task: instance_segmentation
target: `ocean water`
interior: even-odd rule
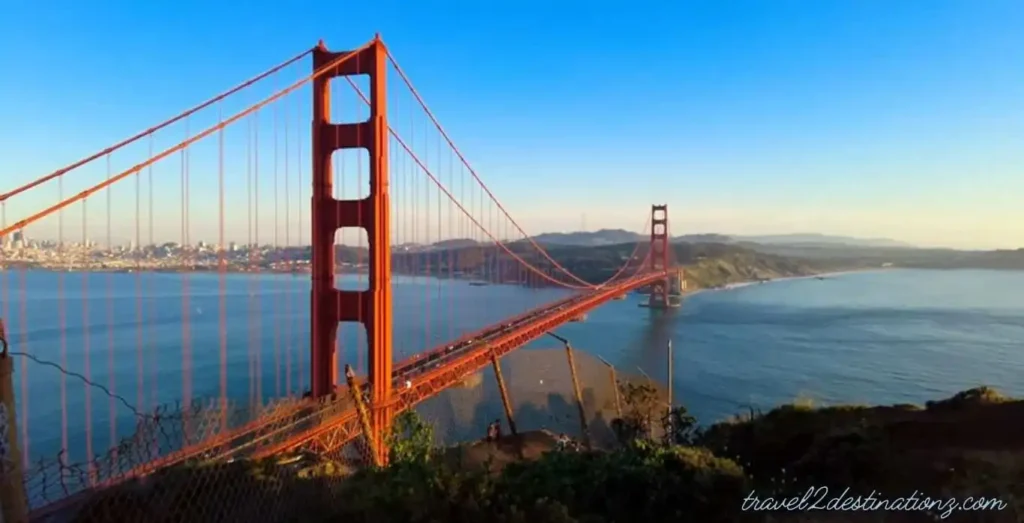
[[[804,396],[822,403],[918,403],[986,383],[1010,394],[1024,395],[1024,272],[892,270],[780,281],[692,295],[678,311],[654,311],[638,307],[642,297],[635,294],[592,312],[585,323],[569,324],[558,329],[578,350],[606,359],[624,372],[644,373],[659,381],[667,377],[666,344],[671,338],[674,348],[674,396],[706,424],[753,407],[766,408]],[[308,383],[308,279],[289,275],[228,275],[223,282],[211,274],[92,274],[13,271],[0,277],[11,348],[63,366],[111,389],[139,411],[181,399],[188,381],[192,398],[215,396],[219,389],[222,331],[224,335],[229,395],[242,403],[257,395],[265,399],[305,390]],[[394,282],[395,352],[401,358],[565,295],[565,291],[494,285],[477,288],[462,282],[407,277]],[[19,357],[15,387],[28,424],[30,456],[50,455],[63,445],[65,426],[70,460],[85,458],[84,439],[92,439],[94,454],[132,432],[132,411],[120,402],[66,374],[63,401],[60,371]],[[344,324],[340,334],[339,359],[365,372],[359,328]],[[494,395],[479,398],[489,412],[501,412]],[[558,346],[551,340],[538,340],[523,350]],[[345,277],[342,287],[360,287],[357,277]]]
[[[586,325],[568,325],[562,332],[595,350],[625,367],[638,366],[656,379],[666,378],[666,341],[674,341],[674,395],[706,424],[754,407],[767,408],[802,397],[820,404],[852,403],[871,404],[916,403],[942,398],[973,386],[991,385],[1009,394],[1024,395],[1024,272],[959,270],[953,271],[891,270],[782,281],[693,295],[677,314],[640,316],[626,313],[626,304],[604,308],[594,313]]]

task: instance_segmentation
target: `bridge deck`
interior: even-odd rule
[[[405,360],[397,367],[394,378],[395,396],[392,403],[398,411],[406,410],[456,384],[489,364],[493,355],[500,357],[542,336],[551,330],[611,300],[617,296],[648,284],[665,276],[658,274],[645,274],[609,288],[595,290],[551,303],[459,340]],[[351,407],[333,419],[320,421],[320,426],[274,445],[269,445],[254,452],[253,457],[264,457],[286,451],[320,438],[329,442],[323,450],[332,450],[356,437],[360,431],[355,410]],[[338,393],[344,397],[347,401],[347,389]]]
[[[543,305],[520,315],[398,362],[393,375],[394,395],[391,403],[400,413],[454,385],[488,365],[493,356],[500,357],[542,336],[553,329],[624,294],[665,277],[663,273],[644,273],[612,286],[596,289]],[[355,409],[346,386],[340,386],[334,398],[325,400],[299,399],[246,424],[212,436],[100,483],[89,491],[111,486],[133,478],[143,477],[164,468],[195,459],[261,458],[311,445],[322,451],[334,450],[357,437],[361,431]],[[78,492],[65,500],[39,508],[33,515],[38,516],[57,510],[90,491]],[[368,392],[367,385],[363,383],[364,393]]]

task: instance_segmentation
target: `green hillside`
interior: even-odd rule
[[[676,243],[671,245],[674,259],[687,270],[689,285],[700,288],[761,279],[809,275],[831,270],[854,268],[857,264],[834,260],[805,260],[758,251],[745,246],[717,243]],[[457,248],[398,253],[394,253],[392,264],[396,272],[441,275],[455,274],[493,281],[517,281],[526,274],[512,256],[493,246],[466,246]],[[546,250],[554,260],[574,274],[591,283],[600,283],[611,277],[634,254],[642,259],[646,252],[647,245],[641,245],[640,251],[635,252],[636,243],[593,246],[551,245]],[[541,256],[532,245],[525,242],[509,244],[509,249],[519,257],[539,268],[549,268],[553,265]]]
[[[619,439],[611,447],[591,450],[557,447],[551,435],[539,430],[496,442],[473,442],[449,449],[431,449],[431,427],[410,412],[399,417],[391,441],[391,465],[385,468],[367,467],[357,471],[319,457],[277,457],[271,460],[180,466],[93,495],[72,520],[79,523],[135,521],[170,523],[220,523],[224,521],[451,523],[673,523],[681,521],[774,523],[882,521],[904,523],[923,521],[1015,522],[1024,514],[1023,403],[982,387],[940,401],[883,407],[843,406],[816,408],[803,402],[741,416],[700,430],[682,406],[663,418],[664,408],[652,387],[623,383],[624,414],[610,422]]]

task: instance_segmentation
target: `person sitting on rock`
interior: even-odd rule
[[[500,440],[501,436],[502,436],[501,429],[501,424],[500,419],[496,419],[493,424],[494,426],[494,431],[495,435],[494,437],[495,441]]]

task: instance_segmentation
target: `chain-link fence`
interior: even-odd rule
[[[279,495],[298,496],[288,491],[292,480],[338,475],[350,469],[353,458],[337,450],[330,452],[337,462],[303,450],[282,453],[269,459],[252,460],[249,456],[259,456],[296,433],[346,409],[350,404],[342,398],[312,406],[292,397],[256,409],[217,401],[197,402],[188,407],[166,406],[138,419],[135,433],[105,454],[87,462],[68,462],[62,453],[30,463],[25,472],[24,493],[32,510],[31,521],[179,521],[183,522],[218,521],[278,521],[292,512]]]
[[[512,407],[513,417],[519,432],[544,431],[554,435],[564,434],[576,439],[582,439],[582,427],[566,351],[563,347],[548,349],[515,351],[501,359],[501,370]],[[417,407],[417,412],[435,427],[435,440],[438,445],[451,445],[462,442],[481,441],[486,438],[488,425],[496,421],[500,422],[503,434],[510,433],[493,367],[488,367],[457,386],[447,390]],[[593,445],[598,448],[613,446],[616,440],[611,423],[626,406],[613,383],[611,369],[606,363],[580,349],[574,349],[573,354],[588,434]],[[648,383],[648,379],[637,372],[616,371],[617,382]],[[652,383],[663,396],[662,387]],[[554,444],[553,438],[548,438],[548,444]]]
[[[299,446],[281,445],[296,434],[324,425],[322,421],[352,410],[352,400],[343,395],[315,406],[297,399],[286,399],[257,409],[215,401],[163,408],[138,420],[136,433],[103,456],[86,463],[68,463],[61,454],[32,464],[25,472],[25,494],[33,510],[32,521],[75,522],[222,522],[303,521],[331,508],[334,489],[341,488],[341,479],[372,459],[358,423],[320,434]],[[582,440],[582,426],[565,349],[519,350],[502,359],[502,370],[518,432],[534,444],[533,455],[550,449],[554,442],[553,435],[563,433]],[[418,413],[434,427],[435,443],[446,446],[485,439],[488,425],[498,419],[506,436],[510,433],[493,368],[487,368],[417,407]],[[610,424],[623,405],[606,364],[580,350],[573,352],[590,441],[597,447],[610,446],[615,440]],[[619,373],[618,381],[646,381],[632,373]]]

